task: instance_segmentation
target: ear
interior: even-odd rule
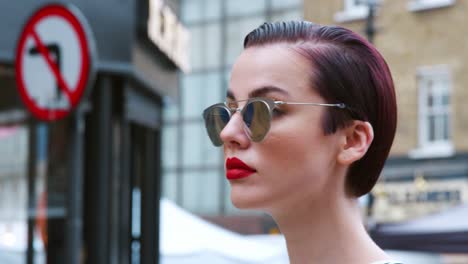
[[[344,129],[343,133],[342,144],[338,153],[337,160],[340,164],[345,165],[349,165],[356,161],[360,159],[365,155],[373,140],[374,136],[372,125],[368,122],[358,120],[354,120],[351,125]]]

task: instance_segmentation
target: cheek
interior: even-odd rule
[[[291,118],[280,120],[275,124],[271,128],[268,140],[268,149],[273,149],[277,153],[280,160],[290,161],[290,163],[299,163],[303,164],[304,161],[312,162],[321,158],[323,153],[327,138],[324,134],[320,124],[320,118],[311,114],[307,115],[302,114]]]
[[[272,130],[271,133],[265,143],[263,150],[261,154],[264,158],[264,168],[270,172],[268,174],[272,176],[272,182],[277,183],[276,185],[285,186],[295,185],[299,188],[312,188],[315,190],[323,185],[326,180],[330,166],[333,161],[329,144],[327,137],[323,135],[321,127],[306,125],[302,122],[301,126],[290,124],[285,124],[285,127],[278,127]]]
[[[308,167],[313,164],[318,162],[322,157],[319,144],[322,143],[314,138],[308,137],[304,138],[303,135],[291,133],[280,138],[280,137],[271,140],[271,147],[268,148],[270,153],[271,154],[265,153],[265,155],[269,155],[271,159],[270,163],[274,166],[282,167],[286,171],[294,171],[298,170],[304,172],[308,171]]]

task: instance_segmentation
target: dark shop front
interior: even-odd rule
[[[177,4],[160,0],[144,0],[130,1],[112,0],[90,1],[83,0],[51,2],[32,0],[4,1],[0,4],[0,182],[0,263],[59,263],[159,263],[159,216],[162,102],[164,96],[177,97],[177,70],[187,70],[185,49],[188,36],[174,14]]]

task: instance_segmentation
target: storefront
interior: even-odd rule
[[[92,2],[84,0],[62,5],[79,13],[89,28],[91,43],[92,60],[86,90],[77,106],[64,117],[54,121],[42,121],[29,111],[18,91],[18,72],[15,61],[19,37],[32,13],[45,6],[38,1],[18,2],[11,1],[0,8],[0,32],[5,35],[0,38],[0,170],[0,263],[158,263],[160,175],[160,154],[162,99],[164,95],[176,96],[177,92],[177,68],[186,68],[186,63],[180,60],[182,44],[164,47],[164,43],[183,43],[187,38],[182,36],[183,30],[167,6],[162,1],[150,1],[160,11],[158,20],[151,19],[151,7],[149,1],[121,1],[111,0]],[[150,36],[148,28],[159,22],[160,33]],[[54,54],[54,61],[60,66],[59,55]],[[171,24],[161,22],[169,15]]]
[[[429,215],[434,214],[467,202],[468,200],[468,169],[467,154],[461,153],[452,157],[427,160],[412,160],[405,158],[393,158],[388,161],[381,177],[373,192],[375,198],[374,203],[374,218],[377,223],[397,222],[416,219]]]

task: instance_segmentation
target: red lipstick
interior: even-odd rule
[[[256,170],[250,167],[244,163],[244,162],[237,158],[233,157],[234,158],[228,158],[226,161],[226,175],[227,179],[232,180],[238,179],[245,178],[256,172]]]

